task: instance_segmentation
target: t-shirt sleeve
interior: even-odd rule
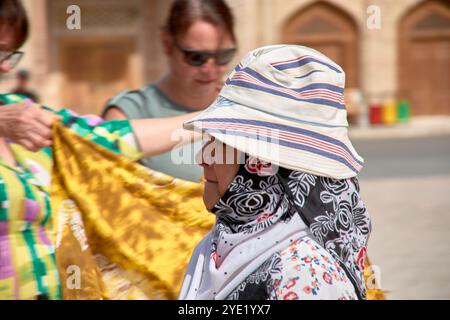
[[[128,119],[133,119],[146,118],[150,117],[147,113],[145,106],[145,98],[141,92],[135,91],[125,91],[117,95],[109,100],[106,104],[101,115],[103,118],[109,109],[115,107],[122,111],[126,115]]]

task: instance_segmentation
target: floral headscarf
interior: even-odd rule
[[[366,247],[371,228],[370,218],[359,195],[359,186],[356,178],[337,180],[276,167],[250,156],[246,155],[245,160],[225,193],[211,211],[217,216],[216,224],[212,232],[198,247],[191,260],[181,294],[181,298],[199,297],[204,299],[213,298],[219,299],[226,298],[233,288],[268,258],[270,254],[286,247],[295,240],[309,235],[329,252],[345,271],[360,299],[365,299],[365,288],[363,275]],[[203,278],[195,284],[195,269],[202,268]],[[200,250],[209,250],[209,261],[206,256],[199,260]],[[192,287],[196,294],[188,295]],[[203,267],[198,266],[200,261],[204,263]]]

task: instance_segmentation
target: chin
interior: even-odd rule
[[[214,207],[214,205],[211,200],[212,199],[205,194],[207,193],[204,193],[203,197],[203,201],[206,209],[209,211]]]
[[[205,186],[204,192],[203,195],[203,201],[205,206],[208,211],[210,211],[220,199],[220,196],[218,196],[218,191],[216,190],[212,190],[211,186]]]
[[[211,212],[211,211],[214,206],[215,205],[211,205],[206,199],[203,199],[204,204],[206,209],[207,209],[207,211]]]
[[[201,84],[196,82],[195,84],[195,88],[198,93],[202,95],[206,95],[216,91],[216,85],[214,84]]]

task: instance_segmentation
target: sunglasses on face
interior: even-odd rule
[[[233,58],[237,50],[236,48],[225,49],[216,51],[204,51],[188,49],[182,47],[175,43],[175,45],[184,55],[186,63],[192,66],[200,66],[207,62],[209,58],[214,58],[215,64],[220,66],[228,64]]]
[[[20,51],[16,51],[12,52],[8,51],[0,50],[0,65],[6,65],[9,69],[13,69],[19,63],[22,58],[24,54],[24,52]]]

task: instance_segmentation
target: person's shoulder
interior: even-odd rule
[[[137,92],[137,90],[123,90],[117,94],[107,101],[107,106],[121,106],[130,102],[134,102],[135,103],[139,102],[140,98],[140,96]]]
[[[143,93],[150,94],[155,94],[153,93],[157,92],[157,88],[155,83],[150,83],[145,85],[139,90]]]
[[[138,89],[127,90],[123,90],[113,97],[108,101],[107,105],[114,105],[119,106],[121,102],[130,101],[141,104],[145,103],[145,100],[149,99],[157,93],[157,91],[154,85],[150,83]]]
[[[110,99],[108,100],[102,113],[102,116],[104,116],[110,108],[117,108],[126,114],[128,118],[136,118],[149,117],[148,106],[154,95],[154,89],[152,84],[148,84],[139,89],[127,90],[122,91]]]

